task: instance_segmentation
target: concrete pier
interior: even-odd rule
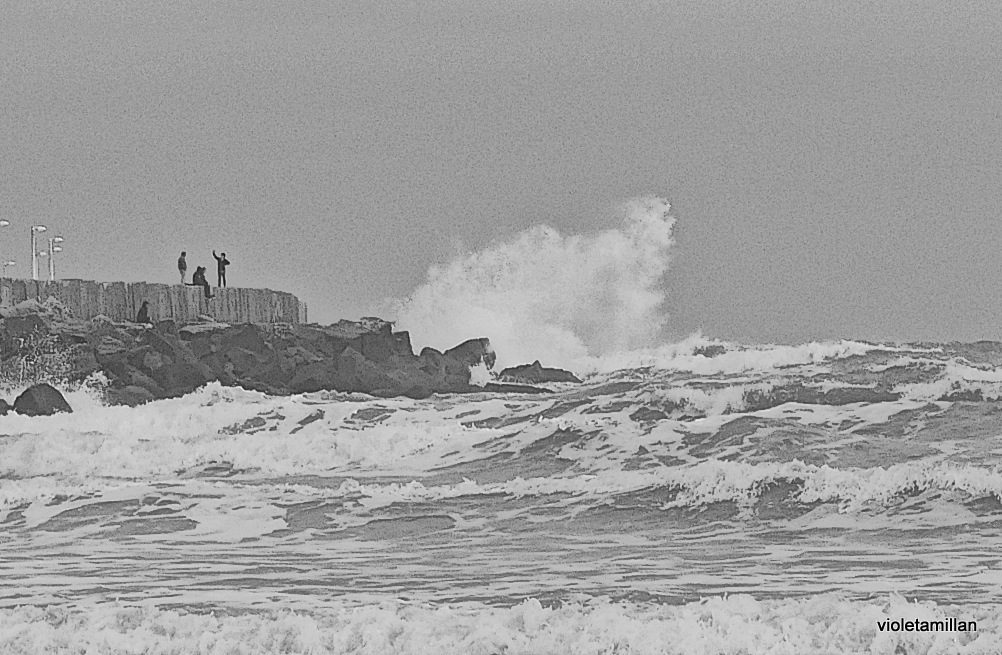
[[[149,301],[149,313],[151,321],[174,320],[178,325],[196,322],[199,315],[205,315],[226,323],[270,323],[274,322],[307,323],[307,306],[292,294],[264,289],[236,288],[213,288],[214,298],[206,299],[202,287],[148,283],[102,282],[74,279],[59,280],[52,282],[2,278],[0,282],[0,306],[11,306],[29,299],[43,301],[49,297],[57,298],[76,318],[90,319],[98,315],[104,315],[114,320],[134,320],[143,301]]]

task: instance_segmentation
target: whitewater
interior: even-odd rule
[[[64,391],[75,413],[46,417],[0,416],[0,653],[995,653],[1002,652],[1002,556],[1002,344],[879,344],[847,340],[789,346],[736,344],[696,335],[677,343],[658,345],[664,322],[659,284],[671,261],[673,220],[663,199],[643,198],[626,204],[606,232],[567,236],[543,226],[434,270],[394,318],[417,342],[440,347],[482,334],[491,337],[501,366],[537,360],[584,375],[584,383],[548,385],[553,393],[439,395],[423,400],[325,392],[279,397],[213,383],[189,395],[132,408],[107,406],[98,383]],[[977,622],[977,631],[928,633],[879,630],[878,622],[902,620]]]

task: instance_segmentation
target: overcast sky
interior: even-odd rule
[[[211,248],[228,252],[230,285],[287,289],[309,303],[311,319],[327,322],[374,313],[386,297],[404,297],[421,283],[429,266],[508,238],[533,225],[548,223],[567,235],[612,227],[615,207],[631,197],[658,193],[673,202],[679,249],[665,283],[673,336],[701,329],[705,335],[753,342],[828,338],[973,340],[1002,338],[1002,179],[1002,29],[998,2],[601,2],[567,1],[273,2],[4,1],[0,33],[0,214],[13,224],[0,232],[0,257],[16,259],[15,276],[29,276],[28,226],[35,221],[66,237],[59,275],[86,279],[173,282],[178,251],[188,250],[189,267],[211,264]]]

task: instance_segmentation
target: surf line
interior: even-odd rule
[[[977,626],[976,621],[964,621],[951,617],[943,620],[930,621],[924,620],[911,620],[907,621],[903,619],[893,620],[888,619],[876,622],[879,631],[908,632],[958,631],[967,632],[977,632]]]

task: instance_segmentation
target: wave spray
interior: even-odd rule
[[[429,269],[427,281],[399,306],[397,326],[410,331],[415,345],[445,349],[473,336],[488,336],[498,355],[498,368],[540,359],[544,365],[573,368],[584,359],[653,345],[666,318],[661,306],[665,297],[659,282],[668,269],[675,219],[669,214],[670,205],[664,198],[650,196],[632,199],[619,208],[620,226],[595,233],[564,236],[552,227],[541,225],[525,230],[511,239]]]

